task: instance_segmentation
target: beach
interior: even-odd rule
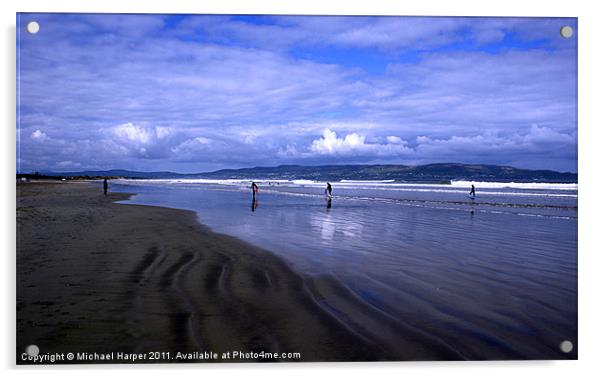
[[[28,344],[39,345],[41,352],[132,353],[186,353],[203,352],[300,353],[286,358],[258,357],[210,360],[226,362],[275,361],[305,361],[577,359],[576,278],[576,187],[544,186],[508,188],[508,184],[479,184],[478,198],[470,201],[462,187],[387,183],[334,183],[334,198],[324,200],[321,183],[262,183],[257,198],[252,199],[246,181],[205,184],[194,181],[118,180],[109,184],[109,196],[103,196],[101,182],[28,183],[17,186],[18,247],[17,252],[17,363]],[[565,353],[558,346],[567,339],[576,347]],[[159,360],[137,362],[191,362],[161,356]]]
[[[391,358],[391,352],[349,330],[320,308],[311,289],[316,283],[309,283],[270,253],[231,237],[214,233],[199,224],[193,212],[149,206],[115,204],[114,200],[126,200],[129,194],[111,193],[105,197],[98,186],[83,182],[64,183],[30,183],[17,186],[17,363],[23,363],[20,356],[29,344],[39,345],[40,353],[104,353],[191,352],[199,351],[288,352],[300,353],[301,357],[293,361],[340,361],[375,360]],[[416,354],[408,349],[408,359]]]

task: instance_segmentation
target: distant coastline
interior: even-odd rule
[[[151,179],[189,178],[224,179],[301,179],[321,181],[360,180],[392,180],[400,182],[426,182],[446,184],[454,180],[477,181],[516,182],[571,183],[576,183],[578,179],[578,173],[560,172],[549,170],[535,170],[523,169],[507,166],[475,164],[447,163],[438,163],[417,166],[399,165],[324,165],[316,166],[282,165],[271,167],[259,167],[235,169],[224,169],[212,172],[190,173],[179,173],[167,171],[143,172],[118,169],[93,171],[59,172],[23,172],[17,173],[17,178],[54,179],[58,178],[77,179],[124,178]]]

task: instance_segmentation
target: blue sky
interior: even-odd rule
[[[17,170],[66,171],[93,169],[169,170],[180,172],[198,172],[218,169],[286,164],[422,164],[436,162],[482,163],[577,172],[577,66],[576,20],[555,18],[350,17],[37,14],[18,15],[18,83]],[[30,19],[40,22],[40,32],[32,35],[24,30]],[[572,39],[562,38],[558,30],[568,24],[576,30]]]

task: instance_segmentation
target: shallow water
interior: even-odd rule
[[[500,185],[477,187],[477,196],[473,201],[464,186],[369,183],[333,183],[335,197],[329,202],[324,197],[322,183],[260,183],[261,190],[254,203],[246,182],[223,183],[129,180],[112,184],[112,190],[138,193],[126,203],[154,205],[194,210],[202,223],[219,232],[232,235],[272,251],[286,260],[298,271],[309,276],[333,276],[367,306],[378,313],[400,321],[435,338],[465,358],[477,359],[534,358],[576,358],[576,351],[566,354],[559,351],[559,344],[566,339],[577,345],[577,189],[570,186],[552,187],[543,185],[511,188]]]

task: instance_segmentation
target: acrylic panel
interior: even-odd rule
[[[577,359],[577,225],[578,221],[577,122],[577,18],[240,15],[202,15],[18,13],[17,26],[17,364],[389,361]]]

